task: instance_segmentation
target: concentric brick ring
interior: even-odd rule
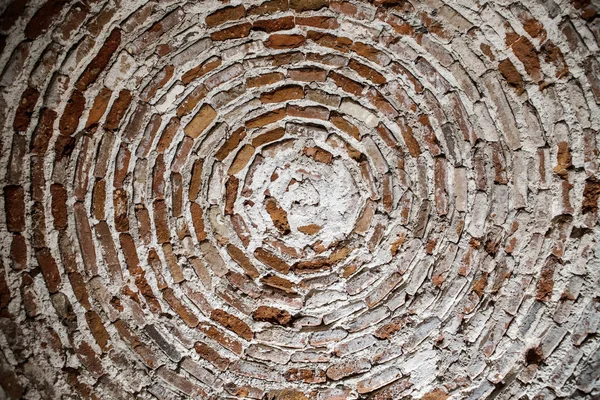
[[[600,323],[598,199],[600,195],[598,135],[600,120],[599,17],[592,1],[493,3],[387,0],[283,0],[221,1],[16,0],[0,6],[2,159],[4,236],[0,280],[0,398],[275,399],[591,399],[600,396]]]

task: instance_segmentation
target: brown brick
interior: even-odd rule
[[[4,194],[5,212],[7,228],[10,232],[21,232],[25,230],[25,194],[22,186],[12,185],[4,186]]]
[[[68,221],[67,208],[67,191],[62,185],[58,184],[51,184],[50,191],[52,198],[51,210],[54,221],[54,227],[58,230],[62,230],[66,229]]]
[[[266,19],[258,20],[253,23],[253,29],[270,33],[277,31],[293,29],[295,27],[294,18],[293,16],[284,17],[275,19]]]
[[[184,133],[194,139],[198,138],[205,130],[214,120],[217,116],[216,111],[209,105],[205,103],[200,109],[194,117],[186,126],[184,129]]]
[[[205,21],[206,25],[210,28],[217,26],[229,21],[238,20],[244,18],[246,15],[246,9],[242,4],[237,6],[232,6],[224,7],[219,10],[214,12],[206,17]]]
[[[102,117],[106,111],[112,95],[112,91],[104,86],[98,93],[90,109],[87,121],[85,126],[86,130],[97,126]]]
[[[328,33],[313,31],[308,31],[307,38],[322,46],[327,47],[346,53],[350,51],[354,42],[350,39],[345,37],[339,37]]]
[[[177,116],[181,117],[190,113],[196,106],[207,94],[207,90],[204,85],[200,85],[194,89],[180,104],[177,109]]]
[[[199,355],[201,357],[209,362],[216,367],[222,371],[226,370],[230,363],[230,360],[219,355],[219,353],[210,346],[203,342],[197,342],[194,344],[194,348]]]
[[[253,279],[258,277],[260,275],[250,259],[246,256],[242,250],[232,244],[227,244],[227,252],[236,263],[245,271],[247,275]]]
[[[28,39],[33,40],[46,33],[49,28],[56,20],[65,6],[69,3],[65,0],[47,0],[35,13],[25,28],[25,34]]]
[[[59,286],[61,282],[60,273],[57,266],[56,262],[51,254],[49,249],[43,248],[36,251],[36,257],[46,284],[50,293],[54,293],[58,291]]]
[[[224,206],[225,215],[234,215],[234,207],[235,201],[237,197],[237,193],[239,188],[239,179],[234,176],[230,176],[226,183],[225,207]]]
[[[274,307],[266,306],[260,306],[253,312],[252,316],[254,320],[262,322],[268,322],[272,324],[283,325],[287,325],[291,322],[292,318],[290,314],[285,310],[278,309]]]
[[[114,28],[111,32],[100,51],[94,58],[86,68],[75,84],[75,87],[79,90],[84,90],[97,80],[98,76],[103,72],[113,55],[119,47],[121,40],[121,32],[118,28]]]
[[[122,90],[117,98],[114,102],[107,116],[104,126],[105,129],[113,131],[118,129],[122,119],[130,105],[132,98],[132,93],[128,90]]]
[[[10,257],[12,262],[11,267],[16,270],[21,270],[27,268],[28,249],[26,241],[24,237],[19,234],[14,234],[12,238],[10,253]]]
[[[305,43],[306,39],[303,35],[295,34],[272,34],[264,43],[266,47],[277,49],[289,49],[296,48],[301,46]]]
[[[199,322],[197,317],[186,307],[184,305],[179,298],[176,297],[172,289],[168,288],[163,291],[163,297],[169,305],[182,319],[188,327],[193,328],[197,326]]]
[[[387,79],[380,73],[374,69],[358,62],[354,60],[350,60],[349,64],[348,66],[355,71],[361,76],[377,85],[381,85],[386,83]]]
[[[249,326],[240,319],[231,314],[219,309],[216,309],[212,311],[210,318],[238,335],[246,340],[250,341],[253,337],[253,333]]]
[[[190,210],[192,217],[192,222],[196,235],[198,242],[205,240],[207,236],[205,230],[202,207],[194,202],[190,204]]]
[[[15,118],[13,122],[13,126],[15,130],[19,132],[23,132],[27,130],[31,121],[31,117],[33,113],[40,94],[36,89],[32,88],[27,88],[23,93],[17,109],[15,114]]]
[[[260,247],[254,251],[254,255],[259,261],[268,266],[282,273],[286,274],[290,271],[290,266],[284,261],[278,257],[274,254]]]
[[[330,1],[326,0],[289,0],[289,7],[296,11],[301,12],[314,10],[318,10],[325,7],[328,7]]]
[[[297,16],[295,20],[297,25],[309,26],[322,29],[331,30],[337,29],[339,27],[339,23],[336,18],[323,16],[313,16],[303,17]]]
[[[304,97],[304,91],[302,86],[296,85],[289,85],[280,87],[272,91],[261,94],[261,103],[273,103],[284,102],[301,99]]]
[[[249,88],[269,85],[283,80],[286,77],[282,73],[278,72],[272,72],[274,73],[269,73],[261,75],[254,77],[248,78],[245,85]]]
[[[523,82],[522,78],[520,74],[512,63],[508,58],[504,60],[500,61],[498,66],[500,71],[502,75],[509,85],[515,88],[517,95],[521,95],[524,91]]]
[[[86,100],[82,92],[78,90],[74,90],[66,105],[62,116],[59,123],[59,128],[62,135],[69,136],[74,134],[79,124],[79,121],[85,109]]]
[[[211,34],[211,39],[214,41],[223,41],[232,39],[243,38],[248,36],[252,27],[252,23],[245,23],[229,27]]]
[[[95,340],[102,350],[106,350],[108,345],[109,334],[102,322],[101,318],[96,311],[90,310],[85,313],[85,317],[89,328],[91,333]]]
[[[53,126],[58,114],[53,110],[46,108],[42,108],[37,126],[32,135],[31,144],[31,153],[40,155],[45,154],[48,148],[49,142],[53,134]]]
[[[181,79],[186,85],[192,81],[205,75],[216,68],[217,68],[222,64],[222,60],[217,57],[212,57],[201,64],[193,68],[185,73],[184,74]]]

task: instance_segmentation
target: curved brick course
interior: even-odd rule
[[[600,194],[600,19],[593,1],[293,0],[208,1],[162,0],[15,0],[0,2],[0,97],[2,194],[0,292],[0,398],[19,399],[218,399],[327,400],[360,399],[593,399],[600,396],[600,236],[598,201]]]

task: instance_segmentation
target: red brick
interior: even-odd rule
[[[47,0],[35,13],[25,28],[25,34],[28,39],[33,40],[46,33],[49,28],[56,20],[65,6],[68,4],[67,0]]]
[[[243,38],[248,36],[252,27],[252,23],[245,23],[229,27],[211,34],[211,39],[214,41],[224,41],[232,39]]]
[[[104,86],[98,93],[90,109],[87,121],[85,127],[87,129],[93,128],[97,126],[100,120],[106,111],[112,95],[112,91]]]
[[[351,39],[344,37],[340,37],[327,33],[320,32],[314,31],[308,31],[307,38],[322,46],[327,47],[346,53],[350,51],[353,44],[353,42]]]
[[[192,217],[192,222],[196,235],[198,242],[205,240],[207,236],[205,230],[202,207],[198,204],[194,202],[190,204],[190,210]]]
[[[272,91],[261,94],[261,103],[271,103],[284,102],[301,99],[304,97],[304,91],[302,86],[296,85],[289,85],[280,87]]]
[[[25,194],[22,186],[12,185],[4,186],[4,192],[5,212],[7,228],[10,232],[21,232],[25,230]]]
[[[31,118],[40,94],[36,89],[32,88],[27,88],[23,93],[18,107],[16,111],[15,118],[13,122],[13,126],[16,131],[23,132],[27,130],[30,124]]]
[[[59,123],[59,128],[62,135],[69,136],[74,134],[79,124],[79,121],[85,109],[86,100],[82,92],[78,90],[74,90],[66,105],[62,116]]]
[[[32,135],[31,142],[31,153],[42,155],[46,153],[50,139],[53,134],[53,126],[57,116],[56,112],[47,108],[42,108],[37,126]]]
[[[267,0],[258,5],[253,6],[248,9],[248,15],[266,15],[274,13],[281,11],[287,11],[289,8],[288,0]]]
[[[83,91],[96,81],[98,77],[105,69],[113,55],[119,47],[121,40],[121,32],[118,28],[114,28],[111,32],[100,51],[94,58],[86,68],[75,84],[76,89]]]
[[[163,291],[163,297],[169,305],[182,319],[188,327],[193,328],[197,326],[199,322],[197,317],[186,307],[184,305],[179,298],[176,297],[172,289],[168,288]]]
[[[259,261],[268,266],[282,273],[286,274],[290,271],[290,266],[283,260],[272,253],[260,247],[254,251],[254,255]]]
[[[216,309],[212,311],[210,318],[238,335],[246,340],[250,341],[253,337],[253,333],[249,326],[244,322],[240,319],[231,314],[228,313],[223,310]]]
[[[54,293],[58,291],[58,288],[61,282],[60,273],[57,266],[56,262],[51,254],[49,249],[43,248],[36,251],[36,257],[44,278],[47,286],[50,293]]]
[[[176,68],[172,65],[167,65],[159,72],[147,86],[144,90],[141,97],[144,101],[148,101],[152,100],[158,91],[162,88],[170,81],[173,76]]]
[[[107,349],[109,337],[109,334],[102,322],[101,318],[96,311],[90,310],[85,313],[85,318],[91,333],[99,347],[103,350]]]
[[[328,76],[333,80],[335,84],[343,90],[356,96],[361,96],[364,89],[363,85],[337,72],[331,71]]]
[[[222,60],[217,57],[212,57],[201,64],[191,69],[184,74],[181,79],[186,85],[192,81],[205,75],[216,68],[217,68],[222,64]]]
[[[275,19],[268,19],[258,20],[253,23],[253,29],[270,33],[277,31],[293,29],[295,27],[294,18],[293,16],[284,17]]]
[[[283,325],[287,325],[291,322],[292,318],[290,314],[285,310],[278,309],[274,307],[266,306],[260,306],[253,312],[252,316],[254,320],[262,322],[268,322],[272,324]]]
[[[210,346],[202,342],[198,342],[194,344],[194,348],[199,355],[201,357],[209,362],[216,367],[222,371],[226,370],[231,361],[223,357],[215,350]]]
[[[305,43],[306,39],[303,35],[295,34],[272,34],[264,43],[266,47],[277,49],[289,49],[296,48],[301,46]]]
[[[128,90],[121,90],[118,97],[114,102],[107,116],[104,126],[105,129],[113,131],[117,129],[120,125],[121,121],[130,105],[132,98],[132,93]]]
[[[58,230],[62,230],[66,229],[68,221],[67,210],[67,191],[62,185],[58,184],[52,184],[50,188],[50,192],[52,197],[52,203],[51,208],[54,221],[54,227]]]
[[[296,11],[301,12],[307,11],[318,10],[325,7],[328,7],[330,1],[326,0],[289,0],[289,4],[290,8]]]
[[[249,88],[269,85],[283,80],[285,78],[283,74],[279,72],[272,72],[274,73],[269,73],[246,79],[246,86]]]
[[[295,20],[297,25],[309,26],[322,29],[330,30],[334,30],[339,27],[339,23],[336,18],[323,16],[315,16],[303,17],[297,16]]]
[[[224,7],[219,10],[214,12],[206,17],[205,22],[209,28],[217,26],[229,21],[243,19],[246,15],[246,11],[243,5],[236,6],[232,6]]]
[[[177,109],[177,116],[181,117],[190,113],[196,106],[207,94],[207,90],[204,85],[200,85],[194,89],[180,104]]]

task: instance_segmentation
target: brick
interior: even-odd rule
[[[121,90],[117,98],[112,105],[110,110],[107,116],[105,121],[104,128],[112,131],[117,130],[126,112],[130,105],[132,98],[132,93],[128,90]]]
[[[90,85],[94,83],[109,63],[112,56],[115,53],[119,46],[121,41],[121,32],[118,28],[114,28],[111,32],[98,53],[92,60],[81,75],[75,84],[76,89],[83,91],[87,89]]]
[[[4,194],[5,212],[7,229],[11,232],[21,232],[25,230],[25,194],[22,186],[12,185],[4,186]]]
[[[263,31],[269,33],[285,30],[289,30],[295,28],[294,17],[290,16],[273,19],[264,19],[258,20],[253,23],[253,30]]]
[[[25,28],[25,34],[28,39],[33,40],[37,39],[39,36],[43,35],[56,20],[63,9],[67,4],[67,0],[47,0],[35,13]]]
[[[36,89],[32,88],[27,88],[23,93],[17,109],[15,115],[14,119],[13,124],[14,129],[19,132],[23,132],[27,130],[31,121],[31,117],[33,113],[40,94]]]
[[[335,381],[340,380],[346,377],[356,375],[367,371],[372,367],[369,361],[365,359],[356,359],[342,362],[334,364],[327,369],[327,377],[330,379]]]
[[[358,62],[354,60],[350,60],[348,66],[355,71],[361,76],[377,85],[381,85],[386,83],[387,79],[380,73],[374,69]]]
[[[226,370],[230,363],[230,360],[221,356],[219,353],[210,346],[202,342],[198,342],[194,344],[194,348],[199,355],[201,357],[209,362],[216,367],[222,371]]]
[[[268,266],[282,273],[286,274],[290,271],[290,266],[284,261],[278,257],[274,254],[262,248],[257,248],[254,253],[254,255],[259,261]]]
[[[237,6],[232,6],[224,7],[219,10],[214,12],[206,17],[205,22],[208,27],[214,27],[225,23],[225,22],[242,19],[246,16],[246,10],[242,4]]]
[[[243,338],[249,341],[253,339],[253,333],[248,325],[238,318],[222,310],[215,309],[211,314],[211,319],[222,325],[226,328],[230,330],[238,335]]]
[[[208,59],[208,60],[184,73],[181,79],[185,84],[187,84],[205,75],[221,65],[223,61],[218,57],[212,57]]]
[[[53,293],[57,292],[61,281],[60,273],[57,264],[55,260],[51,254],[49,249],[45,248],[36,251],[36,258],[41,270],[49,292]]]
[[[268,38],[264,43],[266,47],[277,49],[291,49],[296,48],[301,46],[305,43],[306,39],[303,35],[295,34],[271,34]]]
[[[260,306],[253,312],[252,316],[254,320],[264,322],[268,322],[272,324],[284,325],[288,325],[291,321],[292,317],[287,311],[268,306]]]
[[[188,123],[184,129],[184,133],[194,139],[198,138],[206,129],[209,125],[210,126],[217,116],[217,113],[210,105],[206,104],[201,107],[192,120]]]
[[[296,11],[303,12],[305,11],[318,10],[324,7],[327,7],[329,3],[328,0],[290,0],[289,3],[290,8]]]
[[[246,84],[249,88],[269,85],[280,81],[284,79],[284,75],[278,71],[273,73],[269,73],[246,79]]]
[[[86,100],[82,92],[78,90],[75,90],[68,101],[59,123],[59,128],[62,135],[69,136],[74,134],[79,124],[79,121],[85,109]]]
[[[308,39],[322,46],[331,48],[340,52],[347,53],[351,50],[353,43],[351,39],[344,37],[340,37],[330,34],[321,32],[313,31],[308,31],[307,36]]]
[[[263,93],[261,95],[261,103],[273,103],[284,102],[301,99],[304,97],[304,91],[302,86],[292,85],[280,87],[272,91]]]
[[[214,41],[223,41],[233,39],[243,38],[248,36],[252,27],[252,23],[245,23],[229,27],[211,34],[211,39]]]
[[[112,91],[104,86],[98,93],[91,107],[85,127],[87,129],[97,126],[102,117],[106,111],[108,107],[109,102],[112,95]]]
[[[199,321],[195,314],[181,302],[181,300],[176,297],[172,289],[166,288],[162,293],[165,300],[169,305],[182,319],[188,327],[193,328],[198,325]]]

